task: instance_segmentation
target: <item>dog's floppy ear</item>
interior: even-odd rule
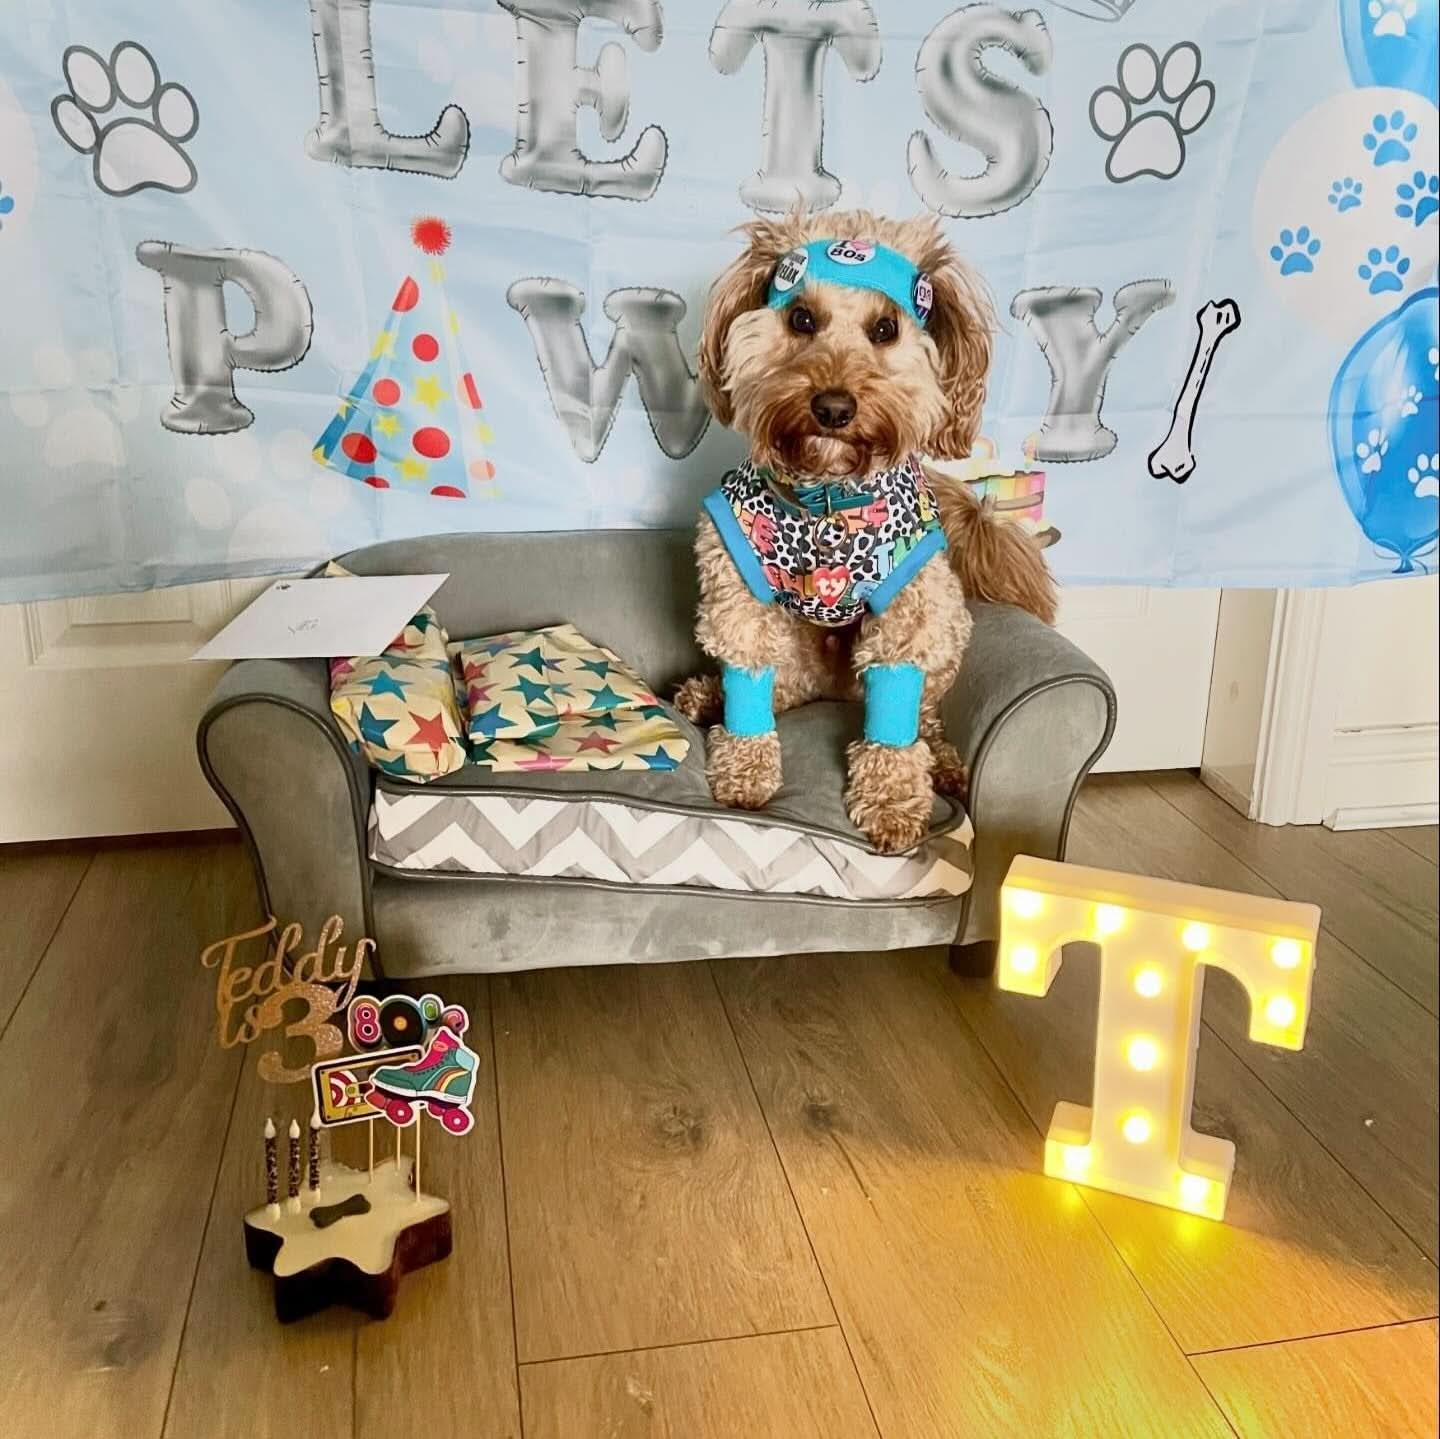
[[[764,306],[770,282],[778,259],[797,242],[793,224],[760,219],[741,228],[748,241],[745,250],[717,279],[709,292],[699,351],[699,375],[713,414],[722,425],[731,424],[734,410],[725,381],[725,350],[727,336],[734,321],[742,314]]]
[[[928,274],[934,293],[933,307],[925,328],[938,350],[940,382],[948,401],[946,417],[928,439],[927,451],[935,459],[962,459],[969,455],[978,432],[986,391],[995,319],[993,307],[982,280],[953,250],[936,223],[918,265]]]

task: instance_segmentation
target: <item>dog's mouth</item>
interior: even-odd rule
[[[802,393],[781,396],[759,405],[745,428],[752,441],[752,459],[798,476],[832,479],[863,476],[897,464],[913,447],[891,418],[866,407],[862,396],[852,419],[839,430],[822,426],[811,413],[809,388]]]

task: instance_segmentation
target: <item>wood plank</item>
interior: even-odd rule
[[[481,1068],[472,1109],[476,1123],[469,1134],[457,1139],[423,1116],[422,1183],[426,1193],[438,1193],[451,1202],[454,1251],[447,1260],[404,1279],[398,1308],[385,1323],[363,1325],[358,1332],[355,1432],[359,1439],[391,1439],[402,1434],[465,1435],[467,1439],[518,1439],[520,1426],[502,1172],[500,1159],[488,988],[482,976],[446,976],[437,980],[403,986],[412,993],[439,992],[447,1002],[465,1004],[471,1019],[465,1042],[480,1056]]]
[[[149,1439],[160,1432],[239,1060],[218,1048],[213,1035],[213,977],[197,963],[202,945],[250,920],[254,901],[250,872],[238,843],[101,853],[89,869],[0,1047],[0,1088],[6,1107],[5,1175],[18,1182],[0,1182],[0,1233],[5,1234],[5,1301],[0,1307],[0,1404],[7,1432],[73,1439],[111,1433]]]
[[[1335,833],[1320,826],[1259,826],[1250,822],[1189,775],[1172,772],[1149,777],[1154,789],[1287,898],[1321,904],[1325,928],[1421,1003],[1432,1014],[1440,1013],[1440,977],[1437,967],[1436,875],[1431,863],[1380,830]]]
[[[519,1357],[526,1361],[829,1324],[834,1316],[709,972],[700,964],[537,971],[494,977],[492,993]]]
[[[1440,863],[1440,827],[1431,826],[1411,826],[1388,829],[1383,832],[1433,864]]]
[[[1248,1003],[1239,985],[1218,973],[1207,980],[1204,1017],[1243,1063],[1267,1085],[1434,1262],[1437,1257],[1439,1126],[1436,1021],[1419,1005],[1324,929],[1319,939],[1311,1023],[1304,1050],[1298,1053],[1252,1044],[1247,1037]],[[1077,809],[1069,847],[1071,859],[1246,892],[1274,894],[1274,889],[1142,782],[1128,779],[1087,788]]]
[[[6,917],[0,929],[0,1035],[4,1034],[15,1008],[41,960],[94,855],[88,849],[34,853],[8,853],[0,849],[0,914]]]
[[[566,1360],[521,1368],[526,1439],[734,1439],[874,1439],[877,1434],[839,1329],[831,1328]]]
[[[1084,1197],[1186,1352],[1282,1339],[1425,1316],[1436,1312],[1436,1270],[1413,1243],[1208,1027],[1202,1027],[1193,1122],[1198,1130],[1231,1139],[1238,1151],[1226,1222],[1219,1224],[1087,1188]],[[1081,951],[1071,951],[1044,1000],[997,992],[980,981],[957,982],[961,1007],[1038,1126],[1047,1129],[1056,1101],[1090,1102],[1098,966]]]
[[[1433,1321],[1307,1339],[1284,1344],[1196,1356],[1195,1365],[1241,1439],[1270,1439],[1284,1435],[1304,1435],[1308,1439],[1349,1439],[1362,1435],[1384,1435],[1388,1439],[1433,1439],[1437,1431],[1437,1324]]]
[[[882,1433],[895,1439],[951,1439],[957,1435],[1222,1436],[1230,1431],[1072,1186],[1042,1176],[1040,1138],[954,1008],[954,981],[933,953],[728,961],[713,966]]]
[[[242,1214],[264,1200],[263,1129],[265,1117],[272,1116],[282,1137],[292,1117],[308,1124],[310,1103],[304,1086],[268,1086],[257,1075],[258,1049],[243,1051],[243,1063],[179,1356],[163,1439],[292,1439],[300,1431],[308,1439],[352,1439],[355,1334],[361,1319],[350,1310],[327,1310],[290,1325],[281,1325],[274,1315],[272,1279],[247,1265],[242,1240]],[[224,1126],[223,1112],[212,1117],[217,1129]],[[280,1151],[283,1176],[284,1139]]]

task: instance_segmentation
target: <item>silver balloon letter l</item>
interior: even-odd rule
[[[399,170],[450,179],[463,167],[469,143],[469,124],[463,111],[453,104],[445,106],[430,133],[419,135],[399,135],[388,131],[379,119],[371,31],[371,0],[310,0],[320,105],[320,121],[306,137],[305,149],[312,159],[349,166]]]

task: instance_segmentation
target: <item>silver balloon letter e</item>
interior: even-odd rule
[[[603,139],[618,142],[628,120],[629,94],[625,51],[613,41],[601,46],[594,67],[579,65],[577,37],[582,21],[593,18],[620,25],[641,50],[654,51],[661,42],[663,31],[659,0],[497,0],[515,18],[517,51],[517,110],[515,150],[501,161],[500,176],[513,185],[560,193],[639,200],[649,199],[660,183],[668,153],[665,135],[656,125],[645,128],[628,154],[613,160],[591,160],[579,150],[576,120],[581,107],[595,110]]]

